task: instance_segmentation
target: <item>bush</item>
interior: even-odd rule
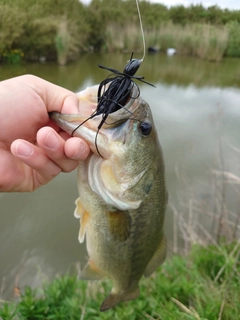
[[[0,0],[0,50],[7,52],[11,50],[18,49],[22,51],[26,60],[37,60],[43,56],[48,60],[58,60],[59,64],[64,64],[69,60],[77,59],[80,52],[94,49],[98,51],[105,50],[110,52],[118,50],[142,51],[141,33],[138,14],[135,1],[111,0],[111,6],[108,0],[92,0],[89,6],[85,6],[78,0],[43,0],[39,1],[33,0]],[[146,1],[140,1],[140,8],[147,46],[161,47],[163,51],[170,47],[175,47],[178,53],[194,55],[209,60],[220,61],[224,54],[236,57],[240,56],[240,39],[239,35],[240,11],[222,10],[216,6],[205,8],[201,5],[193,5],[187,8],[183,6],[175,6],[168,9],[165,5],[151,3]]]
[[[231,21],[227,26],[229,30],[229,34],[228,45],[226,52],[226,56],[236,57],[240,57],[240,23],[236,21]]]

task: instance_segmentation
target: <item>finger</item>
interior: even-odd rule
[[[65,141],[64,148],[64,152],[67,157],[67,158],[75,160],[85,160],[88,156],[90,151],[90,147],[89,146],[83,139],[76,137],[70,137],[69,134],[64,131],[61,131],[57,133],[61,136],[60,137]],[[44,134],[44,133],[41,128],[41,133],[38,134]],[[58,126],[58,132],[60,129]],[[46,130],[45,135],[47,132]]]
[[[77,95],[70,91],[52,83],[32,75],[25,75],[21,77],[21,81],[26,81],[27,85],[31,84],[31,86],[36,93],[41,97],[45,105],[48,112],[57,111],[63,113],[79,113],[79,101]]]
[[[41,185],[48,183],[51,180],[57,175],[61,172],[61,168],[49,158],[43,150],[24,140],[19,139],[14,141],[11,145],[11,151],[13,155],[35,171],[28,172],[28,177],[24,177],[28,180],[32,179],[32,187],[28,189],[34,190]],[[27,172],[24,173],[27,174]],[[29,176],[32,175],[32,177]]]
[[[63,172],[69,172],[75,169],[78,163],[78,161],[74,159],[70,159],[66,156],[64,148],[65,144],[65,140],[51,128],[49,127],[43,127],[38,131],[37,136],[37,141],[38,145],[46,154],[50,159],[60,167]]]
[[[66,140],[65,144],[64,149],[66,156],[72,159],[77,160],[84,160],[88,157],[90,150],[89,146],[85,141],[81,139],[76,137],[73,137]]]

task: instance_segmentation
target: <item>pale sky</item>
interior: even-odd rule
[[[149,0],[150,2],[161,3],[167,6],[181,5],[188,6],[192,4],[201,4],[206,7],[217,5],[221,8],[226,8],[234,10],[240,10],[240,0],[194,0]],[[88,3],[91,1],[89,0],[79,0],[84,3]],[[108,1],[111,2],[111,0]]]
[[[161,3],[167,6],[180,5],[188,6],[192,4],[201,4],[205,7],[216,5],[219,7],[224,9],[224,8],[240,10],[240,1],[238,0],[220,0],[216,1],[212,0],[161,0],[150,0],[150,2],[156,2]]]

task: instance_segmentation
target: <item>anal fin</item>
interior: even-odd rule
[[[165,236],[163,235],[159,245],[156,250],[154,254],[148,264],[145,270],[144,275],[145,277],[149,277],[157,268],[158,266],[164,262],[166,256],[167,248],[167,241]]]
[[[85,280],[99,280],[103,278],[105,276],[101,272],[91,260],[90,259],[83,269],[80,275],[80,279]]]
[[[128,211],[122,211],[118,210],[118,211],[109,212],[107,213],[109,228],[111,234],[114,240],[119,241],[124,241],[129,237],[131,230],[131,218]]]

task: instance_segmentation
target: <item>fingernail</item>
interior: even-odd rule
[[[27,144],[21,142],[21,143],[18,144],[16,149],[16,153],[21,156],[28,157],[33,153],[33,148]]]
[[[52,132],[50,131],[46,138],[45,138],[44,142],[45,146],[49,147],[47,148],[56,149],[58,147],[59,143],[57,136]]]

